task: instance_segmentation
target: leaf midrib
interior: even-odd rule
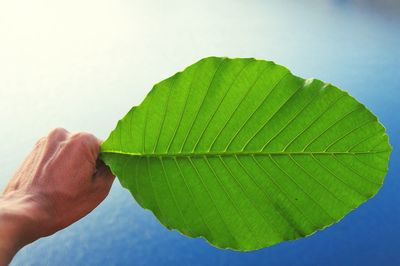
[[[376,154],[380,153],[391,152],[389,150],[377,151],[363,151],[359,152],[343,151],[317,151],[315,152],[311,151],[289,152],[276,152],[254,151],[250,151],[230,152],[226,151],[222,152],[193,152],[169,153],[149,153],[147,154],[130,152],[110,150],[100,152],[102,153],[126,155],[132,156],[143,157],[189,157],[226,156],[260,156],[264,155],[269,156],[288,155],[353,155],[372,154]]]

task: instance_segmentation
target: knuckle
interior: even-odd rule
[[[72,135],[71,139],[75,139],[81,141],[85,141],[90,140],[95,137],[91,134],[86,132],[77,132]]]
[[[69,141],[68,140],[69,144],[74,145],[80,145],[84,143],[83,139],[79,134],[76,134],[72,135]]]
[[[37,141],[35,144],[35,147],[38,147],[45,143],[47,139],[47,137],[42,137],[38,140]]]
[[[50,134],[54,134],[65,133],[68,131],[64,129],[65,128],[57,127],[50,131]]]
[[[54,138],[58,139],[58,138],[62,137],[60,138],[65,138],[65,136],[69,133],[66,129],[58,127],[59,128],[55,128],[49,132],[48,137],[53,139]]]
[[[42,138],[38,139],[36,143],[39,144],[44,142],[45,140],[46,142],[47,137],[40,137]]]
[[[98,141],[96,137],[93,135],[89,133],[85,132],[77,132],[79,133],[74,133],[71,137],[71,138],[70,142],[74,144],[79,145],[92,146],[97,145]]]

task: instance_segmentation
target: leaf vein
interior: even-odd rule
[[[200,104],[195,116],[192,121],[189,129],[182,143],[182,145],[180,151],[182,152],[183,149],[192,130],[194,126],[196,120],[201,109],[208,94],[208,92],[214,81],[216,74],[219,70],[221,66],[226,59],[227,58],[223,58],[218,65],[208,86]]]
[[[253,228],[251,228],[248,222],[247,223],[244,217],[245,217],[238,207],[237,208],[237,203],[233,200],[225,188],[220,179],[216,173],[214,169],[210,163],[207,157],[203,157],[206,163],[210,169],[213,175],[216,179],[220,187],[224,193],[226,197],[230,202],[234,208],[238,216],[242,221],[245,226],[246,226],[248,231],[252,236],[258,243],[258,245],[260,245],[259,240],[256,236],[253,231]]]
[[[313,228],[314,230],[318,228],[305,214],[291,199],[287,194],[281,187],[274,179],[270,173],[264,168],[254,156],[252,156],[252,158],[256,163],[259,168],[265,173],[278,189],[285,197],[291,204],[308,222]]]
[[[235,181],[239,186],[242,192],[251,204],[252,206],[256,211],[264,220],[267,226],[269,226],[277,235],[277,236],[281,237],[281,236],[277,230],[268,220],[265,215],[254,203],[250,198],[244,188],[240,181],[236,177],[230,169],[226,164],[222,158],[221,156],[218,157],[224,166],[227,171],[228,171],[230,175]]]
[[[321,132],[306,145],[303,149],[303,151],[304,151],[318,139],[330,129],[334,126],[341,122],[342,121],[349,116],[358,111],[364,108],[363,106],[360,106],[349,112],[343,116],[341,117],[328,127],[323,131]]]
[[[341,99],[346,95],[344,94],[343,94],[337,98],[322,112],[315,118],[313,119],[309,125],[305,128],[297,135],[290,141],[288,143],[283,150],[284,151],[286,151],[289,146],[293,143],[313,125],[331,108],[337,103],[338,103],[340,99]]]
[[[262,76],[263,73],[268,69],[272,67],[272,65],[267,65],[258,75],[253,83],[249,88],[236,106],[232,113],[231,113],[229,117],[225,122],[222,128],[218,133],[211,144],[208,150],[211,151],[216,142],[222,133],[225,129],[228,124],[232,119],[233,115],[236,113],[239,108],[243,103],[249,93],[250,93]]]
[[[179,174],[181,177],[184,183],[186,188],[188,191],[194,205],[203,223],[211,235],[212,235],[212,232],[208,224],[204,218],[197,204],[192,191],[187,183],[180,166],[179,165],[178,161],[174,157],[174,161],[178,169]]]
[[[292,123],[303,111],[307,109],[308,106],[312,103],[318,98],[319,94],[316,94],[308,103],[301,108],[299,110],[282,128],[265,144],[263,146],[261,149],[262,150],[266,149],[266,148],[278,135]],[[321,89],[321,90],[327,86],[327,84],[325,84]]]
[[[231,138],[224,150],[227,150],[230,146],[234,140],[241,131],[250,120],[257,112],[263,105],[267,99],[271,94],[279,85],[284,79],[286,77],[290,75],[291,74],[289,71],[281,77],[278,81],[266,95],[257,107],[251,114],[244,122],[235,133]]]
[[[197,168],[193,162],[190,157],[188,159],[191,165],[195,171],[197,176],[198,176],[201,183],[205,189],[211,200],[221,220],[229,234],[236,243],[236,244],[239,243],[235,237],[232,233],[221,213],[216,203],[209,190],[205,184]]]
[[[232,87],[232,86],[248,65],[255,61],[249,61],[239,72],[234,78],[230,84],[230,85],[226,91],[215,109],[212,114],[207,120],[206,125],[199,137],[192,150],[193,151],[195,151],[204,135],[210,124],[210,123],[219,109],[221,105],[225,99]]]

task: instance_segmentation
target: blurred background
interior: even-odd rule
[[[116,179],[109,197],[101,205],[85,218],[61,232],[33,243],[19,252],[12,265],[315,265],[400,265],[400,195],[399,191],[400,105],[400,0],[305,0],[301,1],[259,0],[181,1],[131,0],[61,1],[49,0],[23,1],[0,1],[0,189],[4,188],[8,180],[37,140],[55,127],[63,127],[71,131],[89,131],[104,140],[121,117],[134,105],[139,104],[154,84],[206,56],[251,57],[272,60],[287,67],[302,77],[316,77],[345,89],[372,110],[387,128],[393,148],[389,171],[382,189],[375,197],[334,225],[305,239],[282,243],[266,249],[245,253],[216,249],[201,239],[190,239],[163,227],[150,212],[142,209]]]

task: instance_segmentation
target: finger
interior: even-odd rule
[[[70,132],[63,128],[56,128],[49,132],[49,133],[47,137],[49,140],[50,141],[62,141],[66,139],[70,133]]]
[[[60,143],[56,152],[49,160],[45,160],[48,167],[48,169],[64,173],[77,182],[88,182],[88,184],[92,184],[92,177],[96,169],[96,161],[100,149],[98,139],[91,134],[82,132],[69,134],[68,138]]]
[[[71,134],[69,138],[69,142],[72,143],[73,146],[77,147],[82,150],[83,148],[83,153],[82,155],[86,156],[86,160],[90,161],[93,166],[95,166],[96,162],[96,160],[100,151],[100,145],[101,141],[96,137],[92,134],[85,132],[80,132],[72,134]]]
[[[115,178],[108,166],[105,165],[104,162],[99,159],[96,162],[96,172],[93,177],[93,180],[97,188],[105,189],[107,191],[110,189]]]
[[[59,148],[61,142],[65,141],[70,134],[66,129],[62,128],[56,128],[49,132],[49,133],[47,137],[40,140],[39,139],[39,143],[41,142],[45,149],[44,150],[43,160],[48,160]]]

